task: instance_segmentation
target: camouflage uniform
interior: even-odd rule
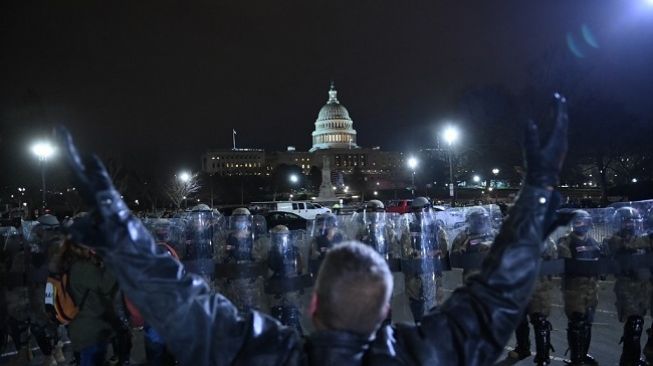
[[[315,228],[309,243],[310,256],[309,271],[314,275],[316,275],[320,265],[329,249],[335,245],[345,240],[346,236],[340,229],[334,226],[328,226],[330,227],[319,228]]]
[[[515,330],[517,345],[514,350],[509,352],[509,357],[520,360],[531,356],[530,346],[530,338],[529,319],[533,328],[536,345],[536,354],[533,362],[538,365],[546,365],[550,363],[549,352],[553,349],[550,340],[550,333],[552,329],[552,324],[547,320],[550,314],[552,301],[552,293],[554,286],[551,276],[543,276],[538,279],[535,285],[535,289],[522,320]],[[554,260],[557,256],[555,243],[551,240],[547,240],[542,256],[543,261]]]
[[[270,236],[271,245],[267,261],[271,273],[266,284],[266,291],[270,310],[270,314],[286,325],[294,327],[302,334],[301,320],[301,297],[303,293],[303,284],[301,280],[303,273],[303,259],[300,250],[296,245],[294,236],[289,232],[287,227],[280,225],[272,229]]]
[[[490,249],[494,238],[494,234],[490,233],[483,235],[472,235],[465,231],[461,231],[456,237],[453,242],[451,252],[455,254],[473,253],[488,252]],[[469,277],[480,272],[478,269],[469,269],[465,268],[463,271],[463,282],[466,282]]]
[[[598,278],[594,277],[579,276],[567,274],[562,276],[562,287],[565,313],[568,320],[567,336],[570,353],[570,365],[596,364],[596,362],[589,354],[591,339],[591,332],[594,315],[598,302]],[[560,239],[558,245],[558,257],[580,261],[596,261],[602,256],[604,251],[599,243],[594,240],[586,231],[572,231]]]
[[[221,242],[217,251],[217,263],[231,266],[228,274],[216,280],[217,286],[226,297],[241,311],[246,311],[250,309],[258,309],[266,312],[266,302],[263,295],[263,273],[261,269],[267,254],[267,240],[261,237],[255,237],[251,230],[241,230],[229,233]]]
[[[401,243],[402,259],[426,259],[446,258],[448,254],[448,239],[445,231],[433,221],[431,222],[423,229],[419,227],[420,222],[412,222],[404,226],[401,237]],[[416,322],[420,321],[425,312],[442,302],[444,297],[442,279],[442,272],[435,273],[431,272],[418,273],[404,270],[405,278],[405,289],[414,319]],[[412,239],[412,234],[425,229],[430,240],[438,246],[431,249],[425,258],[421,257],[423,253],[420,249],[413,246]]]
[[[619,321],[624,323],[624,334],[622,338],[624,345],[622,359],[628,359],[621,364],[628,364],[636,352],[639,359],[641,334],[643,330],[643,318],[648,309],[651,293],[651,283],[649,279],[650,274],[646,274],[642,271],[631,272],[617,274],[614,289],[616,297],[616,304]],[[646,237],[623,236],[618,233],[604,240],[612,255],[625,254],[639,254],[651,251],[651,244]]]

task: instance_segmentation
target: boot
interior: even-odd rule
[[[531,320],[534,329],[536,349],[536,354],[533,362],[539,366],[550,364],[550,353],[553,349],[551,344],[550,335],[552,328],[551,324],[543,314],[532,314]]]
[[[33,358],[33,355],[31,351],[28,346],[25,346],[20,349],[14,357],[8,362],[7,366],[28,366]]]
[[[522,320],[518,326],[515,332],[516,340],[517,343],[515,349],[509,352],[508,355],[509,358],[515,360],[522,360],[526,358],[531,356],[530,347],[530,340],[529,331],[530,331],[527,318],[525,315]]]
[[[570,355],[570,359],[565,363],[576,366],[581,365],[585,365],[585,345],[590,343],[585,340],[586,335],[585,328],[585,322],[582,320],[574,319],[568,323],[567,334],[567,338]]]
[[[591,333],[592,325],[590,322],[586,322],[584,332],[585,336],[584,353],[584,362],[586,365],[593,366],[598,366],[598,362],[589,354],[589,350],[591,342]]]
[[[630,316],[624,325],[624,332],[621,341],[623,345],[622,353],[620,359],[619,366],[645,366],[645,363],[640,359],[641,351],[641,346],[640,341],[644,322],[642,316]]]
[[[59,341],[55,346],[53,351],[53,355],[57,363],[61,364],[65,364],[66,360],[65,356],[63,352],[63,342]]]
[[[643,353],[645,357],[646,361],[648,365],[653,365],[653,329],[649,328],[648,330],[647,328],[647,333],[648,337],[647,342],[643,350]]]

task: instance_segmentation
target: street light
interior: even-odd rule
[[[500,172],[501,171],[497,168],[494,168],[493,170],[492,168],[492,172],[496,177]]]
[[[45,168],[45,164],[48,159],[55,153],[55,149],[49,141],[40,141],[32,145],[32,153],[39,159],[39,163],[41,168],[42,188],[42,208],[45,209],[46,205],[46,191]]]
[[[418,160],[414,157],[409,157],[407,161],[408,166],[412,171],[411,189],[411,193],[414,198],[415,184],[415,170],[418,164]]]
[[[450,183],[449,188],[451,200],[451,206],[455,208],[455,193],[454,189],[453,168],[452,153],[453,155],[453,144],[458,140],[460,135],[459,130],[454,126],[450,125],[445,128],[442,134],[445,141],[449,147],[448,156],[449,154],[450,176]]]
[[[295,174],[291,174],[289,178],[291,183],[296,184],[299,180],[298,176]]]
[[[479,183],[481,180],[480,176],[476,175],[474,175],[472,179],[474,181],[472,182]]]
[[[185,172],[181,172],[178,177],[182,182],[186,183],[190,181],[191,177],[190,173],[183,171]]]

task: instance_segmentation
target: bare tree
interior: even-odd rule
[[[184,176],[179,176],[175,175],[169,183],[164,189],[165,193],[175,206],[179,209],[183,201],[187,199],[191,194],[198,192],[201,188],[197,173],[192,174],[188,174]]]

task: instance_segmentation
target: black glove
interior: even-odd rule
[[[130,212],[113,185],[106,169],[100,159],[95,155],[83,155],[79,153],[68,130],[60,125],[55,131],[56,138],[64,152],[68,164],[73,174],[79,193],[89,209],[89,215],[75,222],[68,230],[68,234],[78,243],[91,247],[98,248],[110,246],[115,242],[111,238],[112,223],[124,221],[130,216]]]
[[[552,188],[559,183],[559,176],[565,157],[567,150],[567,140],[568,120],[566,100],[564,96],[557,93],[554,96],[557,103],[557,112],[556,123],[548,142],[541,146],[537,125],[532,120],[528,122],[524,142],[524,157],[526,169],[525,180],[525,184],[543,188]]]

